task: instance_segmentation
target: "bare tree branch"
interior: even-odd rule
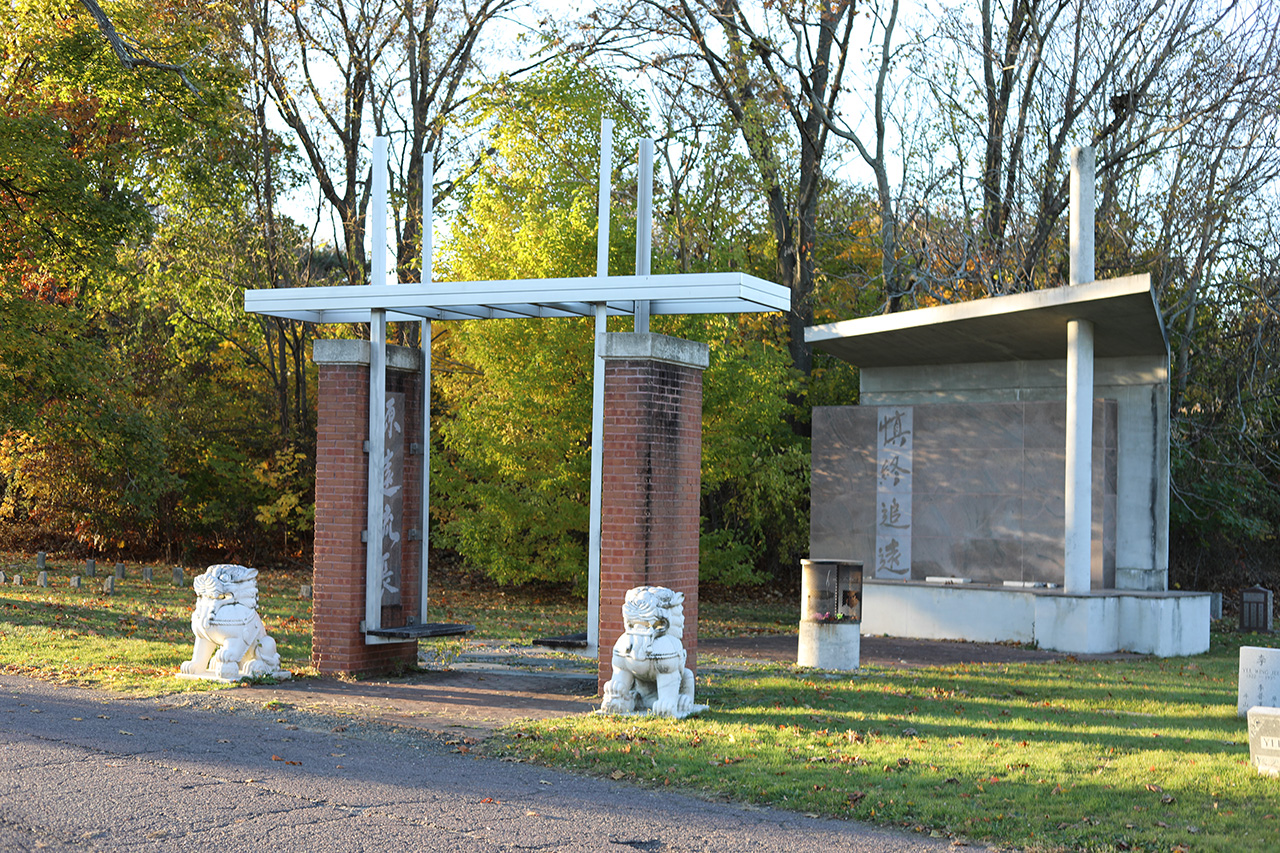
[[[186,64],[179,65],[156,60],[142,53],[136,44],[131,44],[117,31],[109,17],[96,0],[79,0],[94,18],[100,30],[125,68],[131,71],[141,67],[173,73],[177,74],[187,88],[194,94],[199,95],[200,91],[188,75]]]

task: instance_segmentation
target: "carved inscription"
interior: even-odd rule
[[[382,606],[394,606],[401,604],[401,562],[403,523],[403,493],[405,458],[404,424],[405,395],[401,393],[388,393],[386,397],[386,428],[383,463],[382,492],[381,556],[382,560]]]
[[[913,411],[911,407],[882,407],[878,409],[876,442],[877,454],[877,505],[875,577],[910,578],[911,555]]]

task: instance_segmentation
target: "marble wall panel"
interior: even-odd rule
[[[988,538],[972,536],[953,541],[952,548],[952,564],[958,577],[968,577],[975,582],[988,583],[1000,583],[1005,580],[1021,580],[1023,550],[1021,541],[1017,539],[1001,538]]]
[[[970,537],[995,538],[1007,538],[1019,536],[1024,526],[1022,516],[1022,498],[1014,494],[968,494],[961,500],[927,500],[917,497],[914,518],[913,536],[935,536],[954,540]]]
[[[924,442],[935,448],[961,449],[968,448],[993,449],[1015,449],[1024,445],[1024,419],[1021,405],[931,405],[915,407],[915,428],[919,447]],[[964,417],[955,417],[963,409]]]
[[[1015,494],[1022,488],[1023,475],[1020,449],[955,447],[934,443],[928,433],[923,433],[914,452],[915,459],[913,493],[925,495],[997,494]]]
[[[1063,566],[1065,455],[1065,403],[1060,400],[1004,403],[942,403],[913,407],[911,579],[940,575],[972,578],[975,582],[1026,581],[1061,583]],[[814,410],[811,556],[860,560],[872,567],[876,560],[876,407],[822,407]],[[1113,401],[1095,402],[1094,459],[1094,586],[1109,587],[1113,584],[1115,559],[1116,407]]]

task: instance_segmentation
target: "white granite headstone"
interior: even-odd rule
[[[1259,706],[1248,709],[1248,733],[1251,763],[1262,774],[1275,777],[1280,775],[1280,708]]]
[[[1250,708],[1257,706],[1276,707],[1280,706],[1280,649],[1249,646],[1240,647],[1238,686],[1238,716],[1245,717]]]

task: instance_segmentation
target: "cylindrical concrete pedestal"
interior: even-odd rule
[[[860,622],[845,620],[834,622],[822,622],[803,620],[799,623],[798,665],[838,671],[851,671],[860,667]]]

